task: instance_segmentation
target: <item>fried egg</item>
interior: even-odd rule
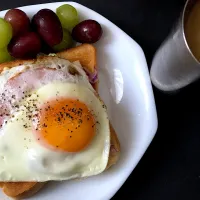
[[[98,174],[104,171],[107,165],[108,161],[110,146],[110,133],[108,117],[105,106],[93,89],[90,84],[85,73],[78,64],[73,67],[80,73],[76,74],[69,73],[69,67],[73,65],[66,62],[60,70],[64,70],[68,78],[62,79],[55,79],[51,81],[43,81],[34,88],[29,88],[22,99],[17,99],[18,105],[14,103],[11,115],[4,122],[0,131],[0,181],[34,181],[41,182],[51,180],[67,180],[77,178],[87,177]],[[59,69],[54,72],[58,73]]]

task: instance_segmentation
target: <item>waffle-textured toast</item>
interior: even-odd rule
[[[71,62],[76,61],[80,61],[81,65],[86,69],[92,73],[94,70],[96,66],[96,50],[92,45],[88,44],[83,44],[79,46],[62,52],[61,52],[57,54],[57,57],[71,61]],[[37,192],[42,188],[45,183],[37,182],[0,182],[0,186],[5,194],[15,199],[22,199],[31,196]],[[116,163],[119,157],[120,151],[120,144],[116,134],[112,126],[110,125],[111,142],[111,146],[109,158],[107,166],[107,169],[111,166]],[[21,65],[28,64],[33,64],[38,62],[42,62],[52,58],[47,56],[43,56],[36,59],[26,60],[17,60],[5,63],[0,64],[0,73],[6,66],[6,68],[10,68]],[[97,84],[96,82],[95,88],[97,91]]]

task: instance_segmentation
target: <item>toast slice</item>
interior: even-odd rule
[[[62,52],[61,52],[57,54],[57,57],[71,61],[71,62],[79,60],[81,64],[84,68],[92,73],[93,73],[96,66],[96,50],[93,45],[87,44],[83,44],[79,46]],[[22,199],[31,196],[37,192],[42,188],[45,183],[37,182],[0,182],[0,186],[5,194],[15,199]],[[116,163],[119,158],[120,152],[120,144],[116,134],[111,124],[110,125],[111,142],[110,153],[108,163],[107,165],[107,169]],[[43,56],[37,59],[25,60],[18,60],[0,64],[0,71],[1,73],[4,68],[10,68],[21,65],[28,64],[34,64],[38,62],[42,62],[47,61],[51,57]],[[95,87],[97,91],[97,82],[95,86]]]

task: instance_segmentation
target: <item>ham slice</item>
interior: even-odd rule
[[[52,68],[41,67],[39,68],[33,69],[29,69],[23,72],[19,73],[7,81],[2,92],[0,94],[0,127],[4,123],[7,118],[9,118],[13,111],[15,111],[18,109],[20,101],[28,96],[28,94],[32,91],[37,89],[43,85],[47,84],[53,81],[64,81],[68,80],[72,77],[71,76],[68,72],[68,71],[57,70]]]

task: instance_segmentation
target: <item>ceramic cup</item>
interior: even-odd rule
[[[177,90],[186,86],[194,81],[200,77],[200,64],[193,54],[189,47],[185,33],[185,25],[192,9],[195,4],[198,0],[188,0],[185,5],[182,14],[169,35],[160,47],[156,53],[153,59],[151,68],[150,73],[152,82],[154,86],[163,91],[172,91]]]

